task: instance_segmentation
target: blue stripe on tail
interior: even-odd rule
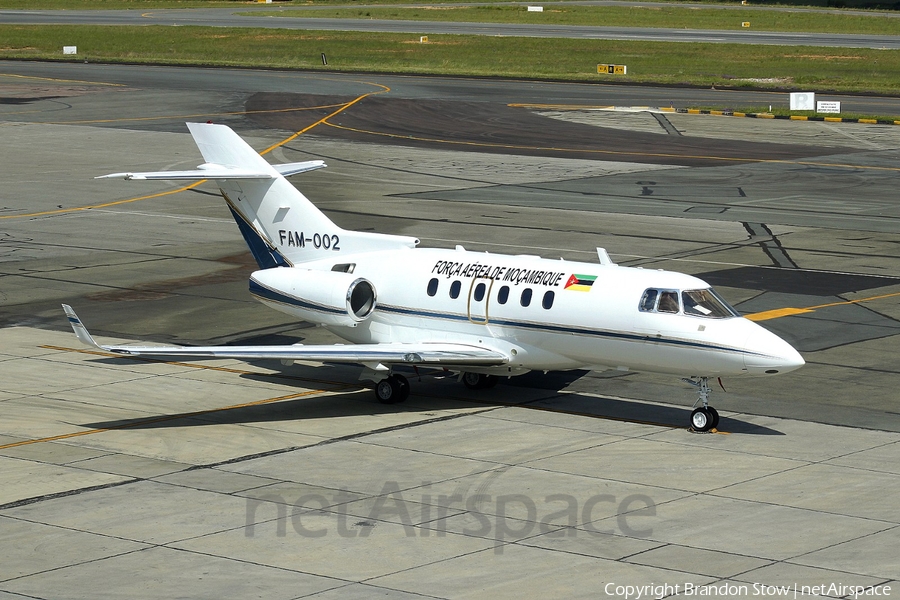
[[[267,269],[277,267],[287,267],[292,266],[281,254],[280,252],[269,245],[249,223],[247,223],[229,204],[229,209],[254,258],[261,269]]]

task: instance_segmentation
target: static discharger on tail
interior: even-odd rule
[[[705,432],[717,426],[718,414],[709,404],[708,378],[749,375],[768,376],[795,370],[805,363],[797,351],[781,338],[741,316],[704,281],[686,274],[615,265],[603,249],[598,249],[598,264],[467,251],[461,245],[453,249],[418,249],[418,238],[341,230],[284,177],[324,167],[322,160],[272,166],[226,125],[187,124],[205,162],[195,170],[112,174],[103,177],[133,179],[215,180],[260,268],[249,277],[250,294],[267,306],[324,327],[353,344],[344,345],[218,346],[211,347],[107,346],[96,343],[70,306],[63,306],[77,336],[85,344],[116,354],[191,359],[218,358],[298,360],[362,364],[362,379],[374,381],[377,398],[384,403],[401,402],[409,395],[409,381],[394,369],[402,365],[440,368],[459,373],[464,384],[473,389],[493,387],[500,376],[516,376],[532,370],[612,369],[657,372],[686,378],[699,388],[698,405],[691,415],[691,428]]]

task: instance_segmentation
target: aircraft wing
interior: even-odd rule
[[[100,350],[121,355],[191,359],[233,358],[242,359],[310,360],[320,362],[401,364],[439,367],[446,366],[497,366],[507,363],[509,358],[504,354],[488,348],[460,343],[399,343],[344,345],[319,345],[237,346],[187,347],[175,346],[108,346],[97,344],[70,305],[62,304],[64,310],[79,341]]]

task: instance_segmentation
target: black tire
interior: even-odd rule
[[[484,380],[486,376],[481,374],[468,372],[464,372],[462,378],[464,385],[469,389],[473,390],[482,389],[484,386]]]
[[[694,431],[704,432],[709,431],[712,427],[713,417],[709,410],[703,407],[701,407],[696,409],[692,412],[690,417],[691,427]]]
[[[720,420],[718,412],[714,408],[710,406],[711,407],[707,407],[712,417],[712,423],[710,429],[717,429]]]
[[[393,377],[389,377],[378,382],[375,387],[375,395],[379,402],[385,404],[393,404],[398,402],[401,395],[400,385]]]
[[[395,401],[398,403],[403,402],[409,397],[410,391],[410,385],[408,379],[402,375],[398,374],[395,374],[391,376],[395,381],[399,387],[398,399]]]

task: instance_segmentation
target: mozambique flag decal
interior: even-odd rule
[[[565,285],[565,290],[588,292],[591,288],[597,278],[595,275],[572,274],[567,281]]]

